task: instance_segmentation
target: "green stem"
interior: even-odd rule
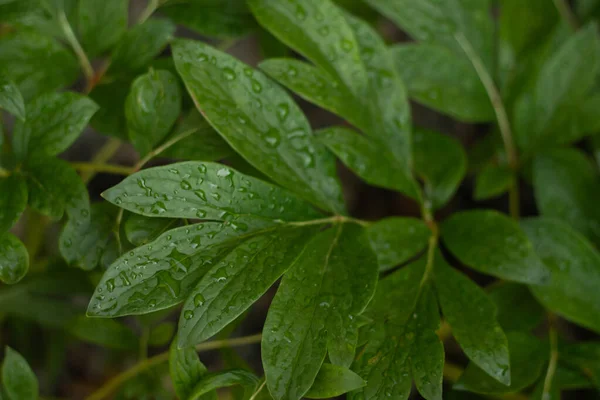
[[[579,29],[579,23],[575,15],[566,0],[554,0],[554,4],[556,8],[561,16],[561,18],[565,20],[568,25],[575,31]]]
[[[155,12],[159,5],[159,0],[149,0],[147,6],[138,17],[137,24],[141,24],[143,23]]]
[[[70,163],[72,167],[79,171],[93,171],[97,173],[111,173],[117,175],[130,175],[135,172],[133,169],[134,168],[122,166],[109,164],[80,162]]]
[[[88,58],[76,37],[68,20],[64,12],[60,11],[58,14],[58,21],[62,29],[66,39],[69,43],[76,55],[80,64],[84,74],[88,83],[92,81],[94,77],[94,71]]]
[[[264,379],[262,383],[258,388],[252,395],[248,400],[255,400],[258,396],[265,386],[266,384],[266,379]]]
[[[146,326],[142,327],[142,332],[139,344],[139,359],[142,360],[146,360],[148,357],[148,346],[150,334],[150,328]]]
[[[370,225],[370,222],[353,218],[351,217],[339,215],[334,215],[334,216],[323,218],[305,221],[290,222],[286,223],[287,225],[300,226],[304,226],[324,224],[333,223],[354,223],[358,224],[362,226],[366,226]]]
[[[100,400],[106,398],[128,380],[133,378],[139,374],[155,366],[168,361],[169,356],[169,352],[164,352],[142,361],[135,365],[131,368],[114,377],[84,400]],[[252,344],[260,342],[263,334],[256,334],[251,336],[221,340],[217,340],[200,344],[196,346],[196,351],[201,352],[217,349],[230,346],[240,346]]]
[[[500,94],[492,78],[488,72],[483,62],[472,47],[470,43],[460,31],[454,35],[456,40],[463,50],[471,62],[485,88],[492,105],[495,113],[507,156],[509,165],[515,174],[515,177],[518,168],[518,161],[517,150],[514,144],[512,131],[507,113]],[[519,197],[517,179],[515,178],[515,182],[509,193],[509,201],[511,216],[517,220],[519,216],[518,211]]]
[[[199,129],[194,128],[183,132],[175,136],[160,146],[148,153],[145,157],[141,159],[134,165],[133,170],[136,171],[140,170],[143,166],[153,158],[157,156],[162,153],[175,144],[196,132]]]
[[[557,366],[559,354],[558,351],[558,337],[556,327],[556,317],[553,313],[548,314],[549,332],[550,358],[544,382],[542,395],[542,399],[550,398],[550,394],[552,387],[552,383]]]
[[[112,158],[116,153],[119,149],[121,145],[121,140],[114,138],[109,138],[106,142],[101,148],[91,161],[91,164],[95,165],[104,164]],[[83,170],[81,176],[84,183],[89,183],[95,176],[99,171],[93,170]]]

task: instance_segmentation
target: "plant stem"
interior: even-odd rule
[[[64,33],[66,38],[76,55],[88,83],[93,79],[94,75],[94,71],[88,58],[76,37],[63,10],[58,13],[58,21]]]
[[[266,383],[266,379],[264,379],[262,383],[258,388],[252,395],[248,400],[255,400],[263,389],[265,387]]]
[[[554,4],[556,8],[561,16],[561,18],[565,20],[568,25],[575,31],[579,29],[579,23],[575,15],[566,0],[554,0]]]
[[[127,167],[118,165],[97,163],[78,162],[70,163],[76,170],[83,171],[93,171],[97,173],[99,172],[110,173],[118,175],[129,175],[135,172],[132,167]]]
[[[111,159],[119,149],[121,145],[121,141],[116,138],[109,138],[106,142],[101,148],[91,161],[91,164],[96,165],[105,163]],[[87,184],[100,171],[92,170],[82,170],[83,172],[81,175],[83,182]]]
[[[515,180],[509,192],[509,205],[511,216],[517,220],[519,216],[518,211],[519,197],[517,181],[516,175],[518,167],[518,160],[517,151],[513,141],[513,135],[508,116],[498,89],[479,56],[475,52],[470,43],[462,33],[458,32],[454,36],[457,41],[471,62],[485,88],[492,105],[495,113],[507,156],[509,165],[515,174]]]
[[[127,381],[148,369],[168,361],[169,355],[168,351],[146,359],[140,362],[129,369],[114,377],[96,391],[84,400],[100,400],[107,397]],[[237,338],[221,340],[217,340],[200,344],[196,346],[196,350],[200,352],[217,349],[230,346],[240,346],[252,344],[260,342],[263,334],[255,334],[255,335]]]
[[[139,16],[137,22],[137,24],[141,24],[145,22],[155,11],[158,7],[159,3],[159,0],[149,0],[149,1],[146,7]]]
[[[555,325],[556,323],[556,316],[551,313],[548,314],[549,332],[550,358],[544,382],[542,396],[541,398],[544,399],[549,398],[552,387],[552,383],[557,366],[559,354],[558,351],[558,337]]]
[[[194,133],[199,129],[194,128],[183,132],[175,136],[166,142],[162,145],[153,150],[140,160],[134,165],[133,170],[136,171],[140,170],[143,166],[153,158],[162,153],[172,146],[178,142]]]

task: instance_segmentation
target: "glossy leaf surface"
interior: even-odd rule
[[[102,197],[122,208],[146,216],[223,220],[261,220],[265,222],[279,220],[290,221],[303,220],[320,215],[310,205],[286,190],[238,172],[222,164],[190,161],[147,169],[128,177],[119,184],[104,192]]]
[[[20,281],[26,274],[29,268],[29,255],[23,243],[15,236],[10,233],[0,234],[0,280],[7,284],[14,284]]]
[[[344,211],[340,185],[335,176],[335,166],[333,158],[313,137],[308,121],[287,93],[260,72],[254,70],[232,57],[199,42],[179,40],[173,46],[174,57],[177,69],[197,106],[211,124],[228,142],[231,146],[254,166],[283,186],[295,191],[314,203],[326,209],[338,212]]]
[[[5,178],[0,178],[0,234],[9,230],[18,220],[25,209],[28,197],[27,187],[25,180],[16,175],[12,175]]]
[[[3,390],[7,395],[9,400],[34,400],[38,399],[38,382],[36,376],[23,356],[9,347],[6,347],[4,360],[2,364],[2,376]]]
[[[347,368],[327,363],[324,363],[319,371],[311,388],[305,395],[306,398],[315,399],[319,399],[335,397],[357,389],[366,385],[366,382],[358,375]]]
[[[534,284],[546,284],[550,277],[550,272],[537,256],[531,243],[517,223],[508,217],[496,211],[488,210],[474,210],[455,213],[442,224],[442,239],[451,252],[463,263],[476,270],[501,278],[518,282]]]
[[[0,109],[3,109],[12,114],[19,119],[24,120],[26,115],[25,106],[23,98],[19,89],[13,81],[8,81],[3,79],[0,83]]]
[[[553,273],[549,285],[531,287],[532,291],[538,300],[546,307],[572,321],[600,333],[600,294],[597,289],[600,279],[600,255],[593,245],[580,234],[574,231],[565,223],[555,220],[543,218],[536,218],[523,221],[522,226],[534,246],[535,250]]]
[[[364,228],[353,224],[338,224],[314,236],[308,243],[305,249],[285,275],[271,306],[265,323],[262,344],[263,364],[270,394],[276,399],[300,399],[311,387],[327,352],[333,364],[347,366],[352,362],[357,340],[357,328],[356,318],[363,310],[371,298],[377,281],[377,261],[369,246]]]

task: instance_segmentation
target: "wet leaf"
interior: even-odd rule
[[[16,175],[12,175],[5,178],[0,178],[0,235],[10,229],[18,220],[26,207],[28,198],[27,186],[25,181],[23,178]]]
[[[204,375],[198,384],[194,388],[188,399],[191,400],[198,400],[215,389],[239,385],[246,387],[248,392],[250,393],[254,392],[260,381],[259,378],[250,372],[238,369],[232,370],[213,373]]]
[[[29,195],[28,202],[31,207],[42,214],[58,220],[66,213],[71,218],[85,220],[89,218],[90,210],[89,196],[85,185],[75,170],[65,161],[52,157],[31,159],[26,163],[25,170]]]
[[[494,301],[498,312],[497,315],[497,320],[505,331],[530,331],[535,328],[541,323],[545,316],[544,308],[542,307],[531,293],[527,286],[520,284],[508,282],[502,282],[491,288],[487,295]]]
[[[544,218],[534,218],[522,221],[522,226],[532,243],[537,253],[552,272],[552,276],[548,285],[540,286],[531,286],[531,290],[538,300],[547,308],[569,320],[600,333],[600,294],[597,289],[600,279],[600,255],[591,243],[580,234],[561,221]]]
[[[523,283],[536,284],[546,284],[551,276],[548,267],[543,264],[534,251],[532,244],[516,222],[503,214],[492,210],[472,210],[455,213],[443,223],[441,229],[443,241],[451,252],[462,262],[475,270],[504,279]]]
[[[151,218],[136,214],[131,214],[127,219],[124,225],[125,234],[127,238],[133,245],[138,246],[146,244],[154,240],[167,230],[179,226],[179,222],[175,219],[167,218]]]
[[[20,160],[45,156],[52,156],[61,153],[71,146],[83,131],[94,113],[98,110],[98,106],[88,97],[71,92],[63,92],[61,93],[48,93],[37,98],[27,105],[27,120],[23,121],[17,120],[15,124],[12,141],[14,152]]]
[[[263,331],[262,352],[267,385],[272,396],[276,399],[300,399],[311,387],[327,353],[333,365],[349,366],[353,359],[357,340],[357,327],[356,317],[362,312],[373,295],[377,278],[377,260],[369,247],[365,230],[356,224],[337,224],[313,237],[285,275],[269,310]]]
[[[486,394],[492,394],[515,393],[519,392],[531,385],[540,377],[547,360],[547,345],[531,334],[520,332],[512,332],[507,334],[508,343],[510,355],[510,385],[506,386],[491,377],[485,372],[473,363],[469,363],[465,371],[461,376],[458,382],[454,385],[454,389],[465,390],[477,393]]]
[[[380,271],[385,271],[408,261],[426,248],[431,232],[423,222],[415,218],[395,217],[390,217],[378,221],[367,227],[367,231],[373,250],[377,256]]]
[[[410,97],[416,101],[435,110],[466,122],[485,122],[495,120],[494,112],[488,96],[474,68],[467,58],[441,45],[431,44],[416,44],[412,43],[393,46],[391,50],[395,63],[396,69],[406,84]]]
[[[132,143],[139,152],[144,155],[154,148],[170,131],[181,111],[181,93],[176,76],[165,70],[150,70],[149,72],[136,78],[133,82],[125,103],[125,113],[129,137]]]
[[[366,382],[358,375],[347,368],[327,363],[324,363],[318,373],[313,384],[308,392],[303,396],[312,399],[319,399],[335,397],[360,388],[366,385]]]
[[[513,171],[507,165],[502,165],[488,164],[479,172],[476,178],[474,197],[477,200],[484,200],[501,195],[507,191],[513,183],[515,179]]]
[[[222,164],[191,161],[146,169],[128,177],[120,183],[103,193],[104,198],[122,208],[146,216],[200,219],[229,220],[296,221],[320,216],[310,205],[286,190],[238,172]],[[244,223],[239,223],[239,229],[244,230]]]
[[[24,101],[20,91],[16,84],[11,81],[5,80],[3,79],[0,83],[0,109],[3,109],[18,118],[24,120],[26,116],[25,107]]]
[[[195,386],[207,373],[207,369],[200,360],[194,347],[178,348],[177,343],[178,341],[176,337],[170,346],[169,355],[169,365],[170,377],[177,395],[181,399],[188,399],[192,393]],[[216,393],[205,394],[203,398],[216,398]]]
[[[469,359],[473,362],[493,379],[504,385],[510,385],[512,364],[509,360],[509,350],[506,337],[496,318],[497,310],[494,304],[484,291],[466,276],[450,267],[439,254],[436,258],[435,271],[435,285],[444,317],[452,329],[452,333]]]
[[[94,56],[99,54],[109,49],[116,44],[127,29],[128,9],[128,1],[124,0],[107,0],[100,2],[93,0],[79,0],[78,9],[78,22],[80,40],[83,47],[87,54]]]
[[[559,149],[539,154],[535,159],[533,165],[533,184],[537,206],[542,216],[561,219],[586,236],[596,244],[600,243],[600,210],[597,206],[597,200],[600,196],[600,181],[595,167],[584,154],[574,149]]]
[[[323,208],[340,213],[344,211],[340,185],[335,175],[335,163],[333,157],[314,138],[308,121],[286,92],[260,72],[254,70],[232,57],[199,42],[180,40],[173,45],[174,57],[177,69],[199,109],[211,124],[227,141],[230,145],[254,166],[278,183],[294,191]]]
[[[431,131],[415,130],[413,137],[414,168],[416,175],[424,181],[424,201],[429,202],[434,209],[438,209],[447,203],[456,191],[466,173],[466,155],[460,142],[450,136]]]
[[[191,291],[184,304],[179,324],[179,346],[196,344],[208,339],[234,320],[263,295],[286,270],[293,266],[307,244],[308,240],[315,234],[316,229],[312,227],[291,227],[280,229],[270,228],[260,234],[242,236],[238,245],[231,249],[222,257],[214,262]]]
[[[3,390],[6,394],[9,400],[38,400],[38,383],[37,378],[24,357],[14,350],[7,346],[5,349],[5,357],[2,366],[2,376]]]
[[[15,236],[10,233],[0,234],[0,280],[7,284],[14,284],[20,281],[26,274],[29,268],[29,256],[27,250],[22,242]]]

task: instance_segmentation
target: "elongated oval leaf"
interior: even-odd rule
[[[479,173],[476,179],[474,197],[477,200],[483,200],[501,195],[507,191],[513,183],[515,179],[515,174],[507,165],[501,165],[487,164]]]
[[[271,229],[267,232],[248,238],[215,263],[199,281],[190,293],[184,305],[178,329],[180,345],[191,345],[199,343],[211,337],[240,315],[266,292],[269,288],[286,270],[292,266],[305,247],[307,242],[316,232],[315,227]]]
[[[597,289],[600,282],[600,255],[590,242],[567,225],[557,220],[542,218],[534,218],[522,222],[522,227],[532,242],[536,251],[552,271],[552,277],[550,283],[544,286],[531,286],[532,291],[538,300],[546,307],[572,321],[594,330],[600,333],[600,294]]]
[[[435,261],[435,284],[443,314],[451,327],[454,336],[467,356],[480,368],[497,381],[508,386],[511,382],[511,367],[507,339],[496,319],[497,308],[483,290],[468,278],[448,265],[438,252]]]
[[[2,377],[3,389],[6,393],[9,400],[38,400],[38,380],[25,359],[17,352],[9,347],[6,347],[4,360],[2,364]]]
[[[99,54],[115,45],[127,29],[128,9],[128,1],[124,0],[107,0],[100,2],[93,0],[80,0],[78,4],[78,10],[79,32],[83,48],[85,49],[87,54],[94,56]]]
[[[454,255],[463,263],[474,269],[503,279],[532,284],[546,284],[550,277],[550,271],[541,261],[534,251],[532,244],[516,222],[501,213],[490,210],[474,210],[456,213],[443,223],[441,228],[443,241]]]
[[[23,243],[15,236],[9,233],[0,234],[0,280],[5,283],[12,284],[19,282],[27,273],[29,266],[29,255]]]
[[[136,246],[144,245],[151,241],[155,240],[159,236],[167,230],[179,226],[179,224],[177,220],[169,218],[151,218],[136,214],[132,214],[126,219],[124,226],[125,235],[130,242]]]
[[[180,349],[177,345],[178,341],[176,337],[170,346],[169,355],[169,365],[170,377],[177,395],[181,399],[188,399],[192,393],[196,384],[207,374],[207,369],[200,360],[195,348],[189,347]]]
[[[308,219],[320,215],[310,205],[286,190],[238,172],[222,164],[195,162],[191,161],[147,169],[128,177],[117,185],[103,193],[104,198],[120,207],[141,215],[177,218],[208,219],[220,220],[261,219],[265,221],[285,220],[291,221]]]
[[[425,249],[431,232],[423,222],[415,218],[390,217],[381,220],[369,226],[367,230],[373,250],[377,256],[380,271],[385,271],[395,266],[397,266],[407,261]]]
[[[208,374],[204,376],[194,388],[188,399],[189,400],[198,400],[215,389],[239,385],[249,388],[251,394],[258,385],[260,381],[259,378],[250,372],[244,370],[236,369],[234,370],[226,371]]]
[[[366,385],[366,382],[357,374],[347,368],[327,363],[324,363],[318,373],[313,384],[310,389],[304,396],[312,399],[319,399],[335,397],[357,389]]]
[[[530,331],[538,326],[543,320],[545,316],[545,312],[544,308],[535,298],[526,285],[508,282],[501,282],[493,286],[487,294],[494,302],[498,311],[497,316],[498,321],[505,331]]]
[[[171,72],[164,70],[152,70],[146,74],[139,76],[133,83],[125,102],[125,114],[127,122],[129,137],[136,148],[141,154],[145,155],[168,134],[180,113],[181,109],[181,93],[177,79]]]
[[[16,121],[13,136],[13,148],[16,155],[22,160],[27,157],[31,158],[56,155],[67,149],[79,136],[88,123],[94,113],[98,110],[98,106],[90,99],[82,95],[70,92],[51,93],[40,96],[27,105],[27,121]]]
[[[200,111],[230,145],[254,166],[280,184],[300,194],[305,198],[322,207],[339,213],[344,211],[340,185],[335,176],[335,165],[333,157],[314,138],[307,120],[298,107],[286,92],[260,72],[254,70],[232,57],[200,42],[180,40],[173,44],[174,58],[177,70]]]
[[[600,244],[600,209],[597,205],[597,201],[600,196],[600,179],[592,163],[586,158],[584,154],[574,149],[561,149],[542,153],[535,158],[533,166],[533,183],[536,202],[542,216],[561,219],[586,236],[596,244]]]
[[[12,81],[8,81],[3,79],[0,83],[0,109],[3,109],[12,114],[19,119],[24,120],[26,116],[24,100],[18,87]]]
[[[27,186],[24,179],[16,175],[12,175],[6,178],[0,178],[0,234],[1,234],[9,230],[17,221],[25,209],[28,197]]]
[[[285,275],[271,306],[265,323],[262,344],[263,364],[270,393],[277,400],[283,399],[298,400],[310,389],[328,351],[333,364],[347,366],[352,362],[357,341],[357,316],[363,311],[373,294],[377,278],[377,260],[369,247],[365,229],[353,224],[339,224],[314,236],[291,268]]]

